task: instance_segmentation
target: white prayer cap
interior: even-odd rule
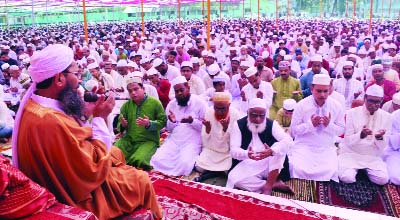
[[[88,70],[92,69],[99,68],[99,66],[97,62],[96,62],[89,64],[87,67],[87,69],[90,69]]]
[[[384,58],[383,56],[382,63],[384,65],[391,65],[393,62],[393,58],[389,56],[385,56]]]
[[[266,109],[266,102],[262,99],[258,98],[254,98],[250,100],[249,105],[249,109],[254,108],[261,108]]]
[[[213,98],[213,102],[226,102],[230,103],[232,99],[232,97],[230,93],[225,91],[223,92],[215,92]]]
[[[263,51],[261,55],[261,57],[265,59],[266,58],[268,58],[270,54],[269,53],[268,51]]]
[[[384,97],[384,92],[382,87],[378,85],[374,84],[372,86],[368,87],[365,94],[367,95],[379,97]]]
[[[90,79],[92,80],[88,80],[84,85],[84,88],[88,91],[92,92],[96,92],[99,87],[99,85],[97,81],[98,80]],[[96,90],[93,89],[96,87]]]
[[[292,60],[292,56],[290,55],[285,55],[284,58],[285,61]]]
[[[144,84],[143,83],[142,79],[141,77],[133,76],[131,78],[127,79],[126,84],[127,86],[132,83]]]
[[[186,44],[187,48],[192,48],[193,46],[193,44],[192,43],[188,43]]]
[[[343,68],[345,66],[349,66],[353,67],[354,65],[352,61],[344,61]]]
[[[175,78],[171,81],[172,88],[173,86],[174,88],[174,86],[179,84],[186,83],[187,81],[185,77],[183,76],[179,76]]]
[[[213,63],[215,64],[211,64],[207,69],[208,74],[212,76],[213,76],[217,75],[220,71],[220,69],[218,65],[219,64]]]
[[[358,53],[360,55],[367,55],[368,54],[366,50],[363,48],[359,50]]]
[[[15,65],[11,65],[9,68],[9,70],[15,70],[13,71],[18,70],[19,70],[19,67]]]
[[[240,66],[251,67],[252,66],[250,62],[250,61],[245,60],[240,62]]]
[[[256,74],[257,74],[257,69],[255,67],[251,67],[247,69],[244,73],[247,78],[252,76]]]
[[[181,69],[184,67],[188,67],[193,68],[193,64],[189,61],[183,61],[181,65]]]
[[[64,45],[60,44],[54,44],[48,46],[42,50],[36,52],[32,55],[31,60],[31,65],[28,70],[30,74],[33,81],[37,83],[41,82],[47,79],[52,77],[58,73],[60,73],[66,69],[70,66],[74,59],[74,55],[72,49]]]
[[[208,52],[205,50],[203,50],[201,54],[202,57],[204,57],[208,56]]]
[[[28,57],[22,60],[23,65],[24,64],[29,64],[30,62],[30,57]]]
[[[146,73],[148,76],[157,75],[158,75],[158,71],[153,67],[151,68],[149,70],[148,69]]]
[[[136,62],[128,62],[127,65],[128,67],[132,67],[136,69],[140,69],[139,68]]]
[[[337,41],[335,41],[333,45],[334,47],[338,47],[339,46],[340,48],[341,44],[341,43]]]
[[[357,48],[355,47],[349,47],[348,52],[351,53],[355,54],[357,52]]]
[[[392,42],[389,46],[389,49],[393,49],[397,50],[397,46],[393,43]]]
[[[128,65],[127,61],[124,59],[122,59],[117,62],[117,67],[127,67]]]
[[[155,67],[155,68],[159,66],[163,63],[163,60],[159,58],[157,58],[153,60],[153,67]]]
[[[117,62],[113,59],[111,59],[112,66],[113,65],[117,65]]]
[[[371,47],[368,51],[368,53],[375,52],[376,50],[375,49]]]
[[[138,77],[143,78],[143,74],[144,75],[142,72],[138,71],[133,71],[132,73],[132,77]]]
[[[286,51],[284,50],[280,50],[279,53],[280,56],[285,56],[286,55]]]
[[[219,75],[218,75],[214,77],[212,81],[215,82],[225,82],[225,78]]]
[[[376,70],[374,69],[379,69],[383,70],[383,68],[382,64],[375,64],[371,66],[371,71]]]
[[[284,44],[284,41],[282,40],[280,40],[279,39],[278,44]]]
[[[398,92],[394,94],[392,98],[392,103],[399,105],[400,105],[400,92]]]
[[[311,62],[322,62],[323,60],[322,56],[318,54],[317,54],[312,57],[311,58]]]
[[[287,99],[285,100],[284,100],[283,104],[283,108],[286,110],[290,111],[294,110],[296,104],[297,104],[295,100],[293,99]]]
[[[240,65],[241,63],[240,58],[239,57],[235,57],[231,59],[233,60],[231,61],[235,61],[239,62]],[[243,60],[243,62],[244,62],[244,61]]]
[[[11,66],[7,63],[5,63],[1,65],[1,68],[3,71],[9,68]]]
[[[22,60],[28,57],[29,57],[29,55],[24,53],[24,54],[19,55],[18,59],[19,57],[19,60]]]
[[[193,65],[194,63],[198,64],[200,62],[198,57],[192,57],[190,60],[190,61]]]
[[[160,53],[160,50],[158,49],[156,49],[152,51],[153,54],[158,53]]]
[[[328,75],[324,74],[316,74],[313,76],[313,80],[312,84],[315,85],[330,85],[331,79]]]
[[[290,69],[291,63],[289,61],[283,60],[285,61],[280,61],[279,63],[279,67],[284,67],[282,68],[286,67],[289,67]]]
[[[216,58],[215,54],[210,51],[208,53],[208,57]]]
[[[9,50],[11,48],[7,45],[5,45],[5,47],[4,45],[2,49],[7,50]]]

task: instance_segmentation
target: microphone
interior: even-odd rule
[[[95,102],[99,99],[99,95],[95,93],[91,92],[85,92],[84,95],[84,101],[87,102]],[[115,100],[129,100],[131,99],[126,97],[114,96]],[[106,100],[108,98],[107,94],[106,96]]]

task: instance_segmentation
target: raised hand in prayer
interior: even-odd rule
[[[115,103],[115,99],[113,95],[107,97],[103,95],[101,95],[99,99],[95,102],[95,106],[93,112],[93,117],[101,117],[106,120],[108,116],[112,111],[114,107]]]
[[[202,123],[205,127],[207,135],[208,134],[209,134],[211,130],[211,125],[210,121],[208,121],[204,119],[202,119]]]
[[[329,125],[331,117],[331,115],[329,112],[329,116],[326,116],[320,117],[320,124],[324,125],[326,127]]]
[[[257,98],[263,99],[263,95],[264,96],[262,92],[260,91],[258,91],[256,95]]]
[[[271,148],[265,143],[264,142],[265,149],[262,151],[258,152],[254,152],[252,148],[253,147],[249,147],[248,155],[250,159],[257,160],[255,161],[261,160],[273,155],[273,152]]]
[[[128,126],[128,122],[122,114],[120,114],[121,125],[124,129],[125,128]]]
[[[176,121],[176,118],[174,114],[170,109],[169,112],[168,119],[173,123],[177,122]]]
[[[311,116],[311,121],[314,127],[318,127],[316,126],[320,125],[320,123],[321,117],[317,115],[315,115],[315,114]]]
[[[358,99],[357,98],[361,93],[361,91],[354,93],[354,99]]]
[[[189,124],[193,122],[193,120],[192,116],[188,116],[187,118],[183,118],[181,119],[181,123],[189,123]]]
[[[227,118],[223,119],[222,119],[219,121],[223,127],[223,131],[226,132],[228,128],[230,120],[230,117]]]
[[[386,132],[386,130],[384,129],[382,129],[378,131],[376,135],[375,133],[375,136],[376,140],[383,140],[383,136]]]
[[[148,117],[149,116],[144,115],[143,119],[142,117],[138,117],[136,120],[136,124],[141,126],[148,127],[150,126],[150,121]]]
[[[248,82],[246,79],[240,78],[239,78],[237,82],[238,82],[239,88],[242,89],[246,84],[247,86]]]
[[[240,93],[242,100],[243,101],[247,101],[247,99],[244,91],[241,91],[241,95]]]
[[[363,126],[363,128],[360,134],[360,138],[363,139],[369,135],[372,135],[372,130],[369,129],[365,126]]]

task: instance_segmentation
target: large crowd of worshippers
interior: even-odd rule
[[[79,93],[84,97],[96,94],[114,95],[117,99],[113,112],[107,119],[108,130],[115,135],[115,145],[122,150],[129,165],[148,170],[152,169],[174,176],[190,175],[194,170],[201,174],[195,180],[200,181],[219,175],[228,175],[227,186],[268,194],[273,190],[288,190],[282,181],[292,178],[322,181],[334,180],[349,183],[355,182],[358,171],[363,171],[373,183],[381,185],[389,183],[400,184],[400,92],[400,54],[400,30],[398,21],[386,21],[373,24],[371,33],[367,21],[321,20],[261,21],[259,28],[256,20],[224,20],[212,22],[209,42],[207,42],[206,26],[201,21],[177,22],[147,22],[143,34],[139,23],[121,22],[90,25],[87,43],[81,25],[63,25],[22,29],[0,30],[1,55],[0,60],[0,95],[3,101],[0,106],[0,139],[5,142],[11,135],[10,118],[18,108],[18,103],[31,83],[29,69],[31,56],[51,44],[64,44],[72,49],[79,69],[76,73],[80,81]]]

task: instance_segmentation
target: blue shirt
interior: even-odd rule
[[[302,90],[303,97],[307,97],[311,95],[311,87],[313,79],[314,73],[311,71],[307,73],[300,77],[300,82]]]

